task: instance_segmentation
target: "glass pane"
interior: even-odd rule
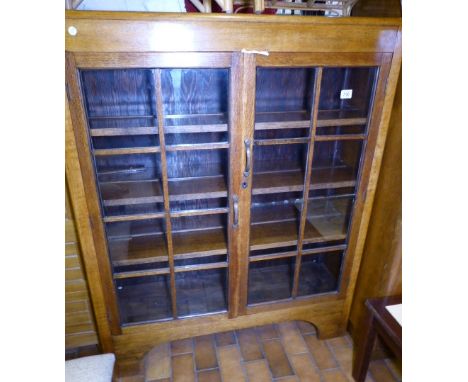
[[[96,156],[95,160],[98,184],[101,196],[104,216],[112,216],[164,212],[163,205],[164,201],[162,189],[160,154],[153,154],[112,155],[108,156]]]
[[[256,109],[254,139],[257,140],[309,137],[310,117],[314,85],[314,69],[306,68],[257,68],[256,99]]]
[[[298,296],[304,296],[336,291],[338,290],[340,275],[343,254],[340,250],[336,252],[328,252],[320,254],[308,255],[303,255],[302,257],[298,288]]]
[[[275,145],[255,146],[253,152],[253,194],[282,192],[288,190],[298,191],[303,189],[305,167],[307,160],[307,144],[284,144],[279,145]]]
[[[159,146],[159,136],[154,134],[155,135],[132,135],[110,136],[94,136],[92,139],[93,148],[96,150],[103,149],[131,148],[136,147],[152,147]]]
[[[165,234],[166,230],[164,219],[148,219],[146,220],[141,220],[120,222],[106,223],[106,229],[109,253],[113,266],[129,265],[147,263],[163,261],[167,261],[168,254]]]
[[[327,135],[345,135],[362,134],[366,134],[367,124],[355,125],[351,125],[341,124],[337,121],[336,126],[331,126],[327,125],[325,126],[321,126],[319,121],[316,131],[316,135],[320,136]]]
[[[162,74],[162,85],[164,116],[165,136],[167,145],[186,144],[196,144],[222,142],[228,142],[227,126],[228,118],[229,69],[163,69]]]
[[[253,261],[257,261],[261,259],[266,259],[286,257],[293,257],[297,255],[297,245],[292,245],[294,246],[289,246],[274,248],[274,250],[270,249],[265,249],[253,250],[251,249],[250,253],[250,257]]]
[[[371,102],[377,72],[377,68],[373,67],[365,67],[343,68],[324,68],[322,78],[319,108],[319,120],[350,118],[367,118]]]
[[[311,189],[337,188],[342,187],[353,187],[356,185],[359,167],[360,167],[361,153],[363,145],[363,141],[359,140],[342,140],[338,141],[323,141],[315,143],[312,167],[311,184]]]
[[[218,150],[203,150],[185,151],[167,152],[170,202],[204,199],[219,198],[227,198],[228,162],[228,152],[223,148]]]
[[[214,269],[197,271],[181,272],[176,273],[177,309],[179,317],[194,315],[225,311],[227,310],[227,268]]]
[[[129,278],[116,280],[117,297],[119,302],[121,319],[123,324],[127,324],[158,320],[172,318],[172,313],[170,291],[170,280],[169,275],[159,275],[153,276]]]
[[[336,241],[346,239],[354,201],[354,194],[342,194],[333,192],[333,190],[321,190],[317,192],[312,191],[309,196],[305,230],[304,243],[311,243],[329,241]]]
[[[161,169],[160,154],[149,154],[116,155],[104,156],[95,156],[95,162],[97,175],[99,183],[113,183],[121,181],[142,181],[141,183],[149,181],[158,181],[160,185],[161,173]],[[157,189],[159,192],[160,188]]]
[[[185,216],[170,219],[172,223],[173,245],[175,258],[182,257],[196,257],[202,255],[212,255],[227,254],[227,214],[211,214],[213,215]]]
[[[277,260],[273,260],[250,262],[248,281],[248,304],[254,304],[264,302],[268,302],[283,299],[291,298],[291,292],[294,275],[295,257],[290,257]]]
[[[223,267],[227,266],[226,258],[227,259],[226,255],[219,255],[215,256],[201,256],[184,258],[184,256],[180,256],[176,257],[175,262],[174,260],[176,272],[186,270],[188,270],[194,266],[215,268],[213,267]]]
[[[157,126],[156,121],[154,84],[152,69],[113,69],[111,70],[81,70],[81,78],[88,118],[91,129],[97,129],[120,128],[125,129],[141,127]]]
[[[298,235],[300,220],[300,213],[302,202],[302,191],[298,192],[278,193],[273,194],[253,195],[251,205],[251,222],[250,245],[251,250],[281,247],[295,245],[297,244]]]

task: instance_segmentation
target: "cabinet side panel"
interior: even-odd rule
[[[391,63],[389,63],[389,55],[385,55],[383,59],[384,63],[382,67],[383,70],[389,70],[388,78],[386,79],[384,95],[382,101],[374,103],[374,111],[378,116],[378,126],[373,135],[371,131],[368,144],[375,147],[373,151],[373,156],[366,158],[363,167],[363,177],[368,177],[366,189],[359,196],[357,203],[363,203],[362,214],[358,224],[354,224],[352,229],[358,231],[350,241],[350,246],[354,251],[354,256],[353,263],[349,270],[347,277],[348,288],[344,311],[344,321],[348,321],[356,281],[359,270],[362,255],[365,242],[376,189],[382,161],[383,151],[385,146],[394,97],[401,67],[401,31],[400,31],[396,50],[391,57]]]
[[[364,302],[366,298],[402,294],[402,196],[401,192],[402,182],[402,124],[401,120],[402,110],[402,103],[401,92],[402,86],[400,73],[397,91],[394,102],[386,146],[382,163],[382,168],[376,192],[374,206],[370,222],[370,226],[358,278],[350,315],[350,326],[353,330],[353,336],[356,340],[361,337],[358,331],[365,312]]]
[[[94,314],[96,322],[99,340],[101,347],[104,352],[113,352],[113,347],[110,328],[107,318],[107,311],[105,305],[105,300],[101,282],[94,244],[91,225],[88,216],[85,193],[81,176],[81,172],[76,149],[76,145],[67,98],[65,107],[66,115],[66,176],[70,191],[70,196],[74,214],[76,227],[82,252],[87,279],[89,283],[90,292]]]
[[[70,114],[73,125],[67,128],[67,166],[74,166],[68,177],[69,181],[72,203],[77,221],[78,229],[81,239],[82,235],[78,222],[82,218],[88,229],[83,233],[87,240],[93,240],[93,250],[87,254],[83,247],[83,254],[87,273],[89,278],[87,258],[92,258],[93,266],[90,271],[95,272],[99,278],[94,281],[90,280],[90,284],[98,282],[104,299],[102,301],[106,319],[112,329],[113,334],[118,334],[120,330],[120,324],[107,249],[107,245],[101,219],[99,203],[94,176],[94,172],[89,151],[86,129],[86,124],[74,59],[71,54],[67,54],[67,82],[69,87],[70,105]],[[72,183],[76,181],[81,183],[75,187]],[[75,197],[74,193],[82,192],[84,193]],[[81,195],[84,200],[76,202]],[[96,312],[96,320],[99,321],[98,316]],[[77,208],[81,209],[77,213]]]

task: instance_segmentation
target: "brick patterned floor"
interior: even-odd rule
[[[352,351],[353,353],[352,341],[349,335],[327,340],[318,340],[313,326],[300,320],[282,323],[174,341],[153,348],[144,360],[145,375],[118,378],[118,382],[134,382],[138,381],[155,382],[214,382],[218,381],[227,382],[247,381],[252,382],[275,381],[281,382],[300,381],[341,382],[354,381],[351,376]],[[399,365],[388,359],[373,361],[370,366],[366,382],[390,382],[401,381],[401,370]]]

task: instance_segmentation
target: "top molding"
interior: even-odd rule
[[[72,52],[230,52],[244,49],[280,52],[393,52],[401,26],[401,19],[389,18],[366,18],[350,17],[338,18],[291,16],[257,15],[198,14],[176,13],[106,12],[76,11],[67,11],[65,26],[66,51]],[[67,32],[70,26],[75,27],[77,32],[74,37]]]

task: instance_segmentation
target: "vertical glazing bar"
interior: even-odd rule
[[[307,159],[304,182],[303,195],[303,201],[301,210],[301,214],[297,248],[298,251],[296,260],[294,277],[292,295],[294,299],[297,295],[302,252],[302,246],[304,235],[307,213],[309,189],[310,188],[312,164],[314,151],[315,139],[318,115],[320,97],[322,74],[323,70],[321,67],[316,70],[314,85],[314,91],[311,120],[311,126]]]
[[[160,146],[162,181],[166,227],[166,235],[168,250],[168,258],[170,274],[171,298],[173,317],[177,319],[176,291],[175,284],[174,259],[172,237],[172,230],[170,212],[169,195],[168,184],[167,167],[166,152],[164,130],[164,117],[162,97],[161,69],[156,69],[153,71],[154,77],[154,81],[156,100],[156,109]]]

